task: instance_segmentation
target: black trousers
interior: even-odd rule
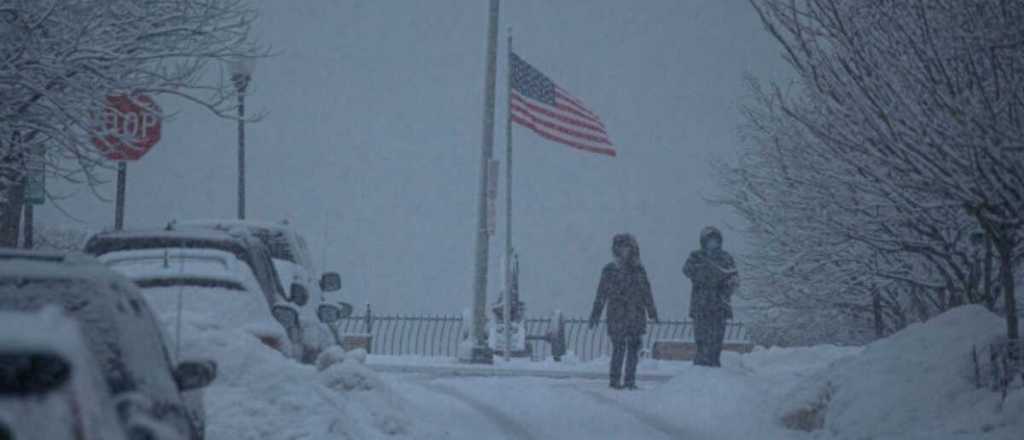
[[[725,333],[726,324],[726,320],[724,316],[707,316],[696,319],[694,323],[694,333],[697,350],[696,356],[693,364],[698,365],[720,367],[720,355],[722,350]]]
[[[612,337],[612,343],[613,347],[610,368],[610,382],[614,385],[619,385],[623,372],[623,362],[625,359],[625,370],[624,385],[629,386],[635,384],[636,370],[639,359],[639,353],[641,346],[641,336],[620,336]]]

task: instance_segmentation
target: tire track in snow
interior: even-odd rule
[[[502,412],[491,404],[468,395],[458,390],[453,387],[429,382],[417,382],[420,386],[445,395],[465,403],[469,407],[483,415],[490,420],[496,425],[496,429],[506,438],[518,440],[535,440],[534,435],[527,430],[523,425],[508,415]]]
[[[629,405],[616,400],[594,390],[586,389],[582,389],[576,386],[568,387],[582,394],[587,395],[602,404],[622,411],[645,424],[647,426],[666,435],[670,438],[675,439],[699,438],[690,432],[687,432],[662,418],[639,410]]]

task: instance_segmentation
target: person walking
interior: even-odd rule
[[[722,248],[723,239],[720,231],[712,225],[703,229],[700,235],[700,249],[692,252],[685,263],[683,269],[684,275],[692,281],[692,288],[689,315],[694,322],[694,332],[697,351],[694,364],[703,366],[720,367],[720,356],[725,335],[726,321],[732,318],[731,296],[738,287],[738,273],[732,256]]]
[[[589,323],[591,330],[598,325],[603,310],[607,308],[607,330],[613,346],[613,350],[610,365],[610,386],[615,389],[636,389],[636,371],[643,336],[646,332],[648,318],[657,323],[657,313],[650,284],[645,270],[641,262],[638,243],[631,234],[619,234],[613,237],[612,250],[614,260],[603,268]],[[623,377],[623,361],[625,361],[624,382],[619,380]]]

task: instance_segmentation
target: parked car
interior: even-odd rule
[[[114,265],[132,277],[149,277],[141,281],[149,289],[182,281],[195,284],[230,286],[230,279],[238,278],[254,292],[260,292],[269,307],[296,307],[298,311],[309,302],[309,292],[302,286],[293,282],[287,294],[276,271],[269,251],[263,243],[243,229],[230,230],[180,229],[174,226],[162,229],[104,232],[94,235],[86,243],[84,251]],[[305,360],[307,352],[319,352],[321,341],[304,338],[304,334],[318,332],[321,325],[315,317],[303,319],[299,318],[292,328],[285,327],[291,343],[300,348],[295,356]],[[163,271],[166,275],[175,270],[171,261],[171,253],[182,257],[175,262],[180,267],[187,259],[192,275],[203,275],[203,282],[184,273],[184,280],[152,273],[166,263],[169,270]],[[208,251],[207,256],[229,254],[233,259],[204,258],[197,251]],[[220,283],[213,283],[213,278],[220,278]]]
[[[301,286],[310,293],[313,300],[300,310],[300,320],[317,322],[317,308],[323,304],[340,304],[340,298],[330,297],[330,293],[341,291],[341,277],[335,272],[320,273],[314,263],[305,238],[286,222],[276,223],[247,220],[214,220],[191,220],[174,222],[177,228],[194,228],[224,230],[232,230],[243,229],[259,239],[270,251],[274,267],[281,279]],[[334,339],[328,324],[322,323],[318,327],[305,326],[303,338],[310,345],[319,344],[317,349],[306,353],[305,360],[311,362],[319,351],[333,343]]]
[[[153,249],[111,252],[97,257],[108,267],[125,275],[139,286],[151,307],[160,315],[166,326],[178,318],[180,298],[182,309],[193,315],[201,315],[226,327],[243,329],[286,356],[295,357],[301,354],[293,350],[285,324],[276,322],[271,310],[279,300],[277,291],[265,294],[250,266],[231,253],[217,249],[176,248],[172,249]]]
[[[84,339],[77,323],[55,305],[38,312],[0,312],[0,425],[1,439],[104,440],[125,440],[124,427],[115,410],[115,404],[96,360],[85,347]]]
[[[277,223],[248,220],[212,220],[192,220],[175,222],[176,226],[228,230],[239,228],[245,229],[264,243],[270,251],[276,268],[282,279],[291,282],[298,282],[308,289],[316,301],[327,301],[326,293],[340,290],[340,276],[334,272],[320,273],[316,267],[306,241],[288,222]]]
[[[160,422],[152,426],[168,428],[184,438],[203,439],[205,416],[200,408],[188,406],[181,393],[206,387],[216,377],[216,364],[211,361],[185,361],[175,364],[171,362],[162,331],[146,301],[132,282],[88,256],[7,250],[0,250],[0,310],[30,312],[52,305],[60,306],[80,323],[86,345],[101,367],[108,389],[119,401],[118,414],[143,414]]]

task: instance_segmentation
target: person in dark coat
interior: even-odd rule
[[[613,239],[612,250],[615,260],[603,268],[590,319],[590,328],[596,327],[600,319],[603,309],[607,308],[607,330],[613,345],[613,351],[610,366],[610,387],[617,389],[625,388],[635,389],[635,377],[642,337],[646,332],[648,318],[657,322],[657,313],[648,277],[640,259],[638,244],[633,236],[626,234],[618,234]],[[619,381],[622,375],[624,357],[625,361],[624,383]]]
[[[726,321],[732,318],[731,297],[738,286],[738,273],[732,256],[722,249],[722,234],[717,228],[708,226],[702,231],[700,237],[701,248],[691,253],[683,268],[684,275],[692,281],[692,289],[689,316],[694,322],[694,331],[697,353],[694,361],[695,365],[719,367],[721,350],[725,335]]]

